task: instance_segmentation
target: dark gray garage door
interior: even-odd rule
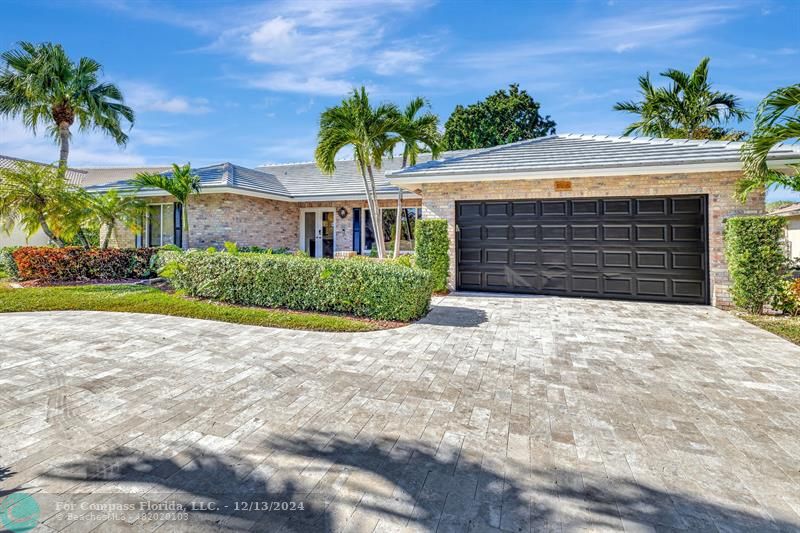
[[[695,303],[707,303],[707,259],[706,196],[619,198],[457,202],[457,285],[458,289]]]

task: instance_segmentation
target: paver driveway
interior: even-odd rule
[[[441,299],[425,321],[405,328],[365,334],[328,334],[269,329],[167,317],[82,312],[2,315],[0,319],[0,475],[5,491],[16,489],[16,519],[30,513],[47,527],[68,531],[253,529],[266,531],[525,530],[799,530],[800,519],[800,349],[713,308],[552,298],[463,295]],[[140,513],[142,502],[161,503],[161,513]],[[256,502],[284,502],[266,510]]]

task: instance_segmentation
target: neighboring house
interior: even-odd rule
[[[383,239],[390,241],[398,186],[404,188],[404,248],[412,249],[410,228],[417,217],[443,218],[449,222],[452,289],[457,289],[729,305],[728,276],[723,251],[722,230],[725,217],[764,213],[764,192],[753,194],[744,205],[734,199],[735,184],[741,175],[740,143],[578,135],[555,135],[491,148],[446,153],[439,159],[401,170],[399,158],[388,160],[376,175],[384,220]],[[330,256],[336,250],[366,253],[376,238],[366,212],[362,180],[353,161],[339,161],[334,177],[322,175],[313,163],[268,166],[250,169],[228,163],[195,169],[202,181],[202,193],[189,199],[190,241],[191,247],[221,246],[226,240],[248,245],[302,249],[314,256]],[[157,245],[173,242],[180,229],[173,199],[154,189],[136,193],[152,202],[144,234],[137,236],[119,231],[118,246]],[[770,156],[771,165],[800,162],[800,148],[781,145]],[[97,192],[114,189],[134,192],[125,180],[88,189]],[[109,170],[89,169],[89,179],[105,179]],[[126,171],[115,176],[130,179],[135,173]]]
[[[787,221],[786,237],[787,243],[787,252],[790,258],[800,260],[800,203],[796,203],[773,211],[769,215],[786,217]]]
[[[40,230],[28,237],[22,228],[17,224],[10,232],[0,231],[0,247],[15,246],[44,246],[50,244],[49,238]],[[66,178],[68,182],[74,185],[81,186],[85,185],[83,181],[86,176],[85,172],[73,169],[67,169]],[[18,162],[42,164],[37,162],[0,155],[0,168],[8,168],[13,169]]]

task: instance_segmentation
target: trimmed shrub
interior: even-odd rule
[[[417,267],[431,271],[434,291],[443,292],[447,290],[447,283],[449,275],[449,242],[447,221],[442,219],[422,219],[415,222],[415,251]]]
[[[18,271],[18,278],[22,280],[65,281],[96,280],[142,279],[150,277],[153,273],[151,259],[158,251],[153,248],[123,249],[106,249],[70,247],[63,248],[41,247],[21,247],[14,251],[12,255]]]
[[[754,313],[761,313],[766,305],[773,300],[785,275],[788,264],[783,243],[786,219],[782,217],[748,216],[726,219],[724,227],[725,252],[732,284],[731,289],[734,305]]]
[[[189,295],[243,305],[326,312],[338,312],[377,319],[407,321],[421,317],[428,311],[432,292],[431,277],[427,271],[373,261],[361,261],[317,259],[275,254],[211,254],[195,251],[182,254],[167,252],[159,259],[166,263],[160,273],[171,280],[176,289],[184,291]]]
[[[12,253],[20,247],[13,246],[15,247],[6,247],[0,248],[0,278],[7,277],[15,280],[18,276],[16,264],[13,258]]]

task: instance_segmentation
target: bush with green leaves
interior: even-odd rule
[[[756,216],[744,216],[727,219],[724,226],[725,252],[731,280],[731,294],[735,305],[752,313],[761,313],[766,305],[770,304],[776,296],[786,275],[788,264],[783,241],[786,219],[782,217]]]
[[[416,266],[430,271],[432,275],[434,291],[439,292],[446,292],[450,266],[449,249],[450,242],[448,235],[447,221],[443,219],[421,219],[415,223],[415,243]]]
[[[6,247],[0,248],[0,279],[7,278],[16,279],[18,276],[18,269],[12,255],[12,253],[20,247],[14,246]]]
[[[428,311],[432,292],[431,275],[425,270],[374,261],[360,261],[307,258],[281,254],[249,254],[207,253],[196,250],[181,254],[166,251],[160,259],[164,264],[160,274],[170,279],[175,289],[183,291],[190,296],[206,298],[241,305],[324,312],[337,312],[383,320],[410,321],[421,317]]]

